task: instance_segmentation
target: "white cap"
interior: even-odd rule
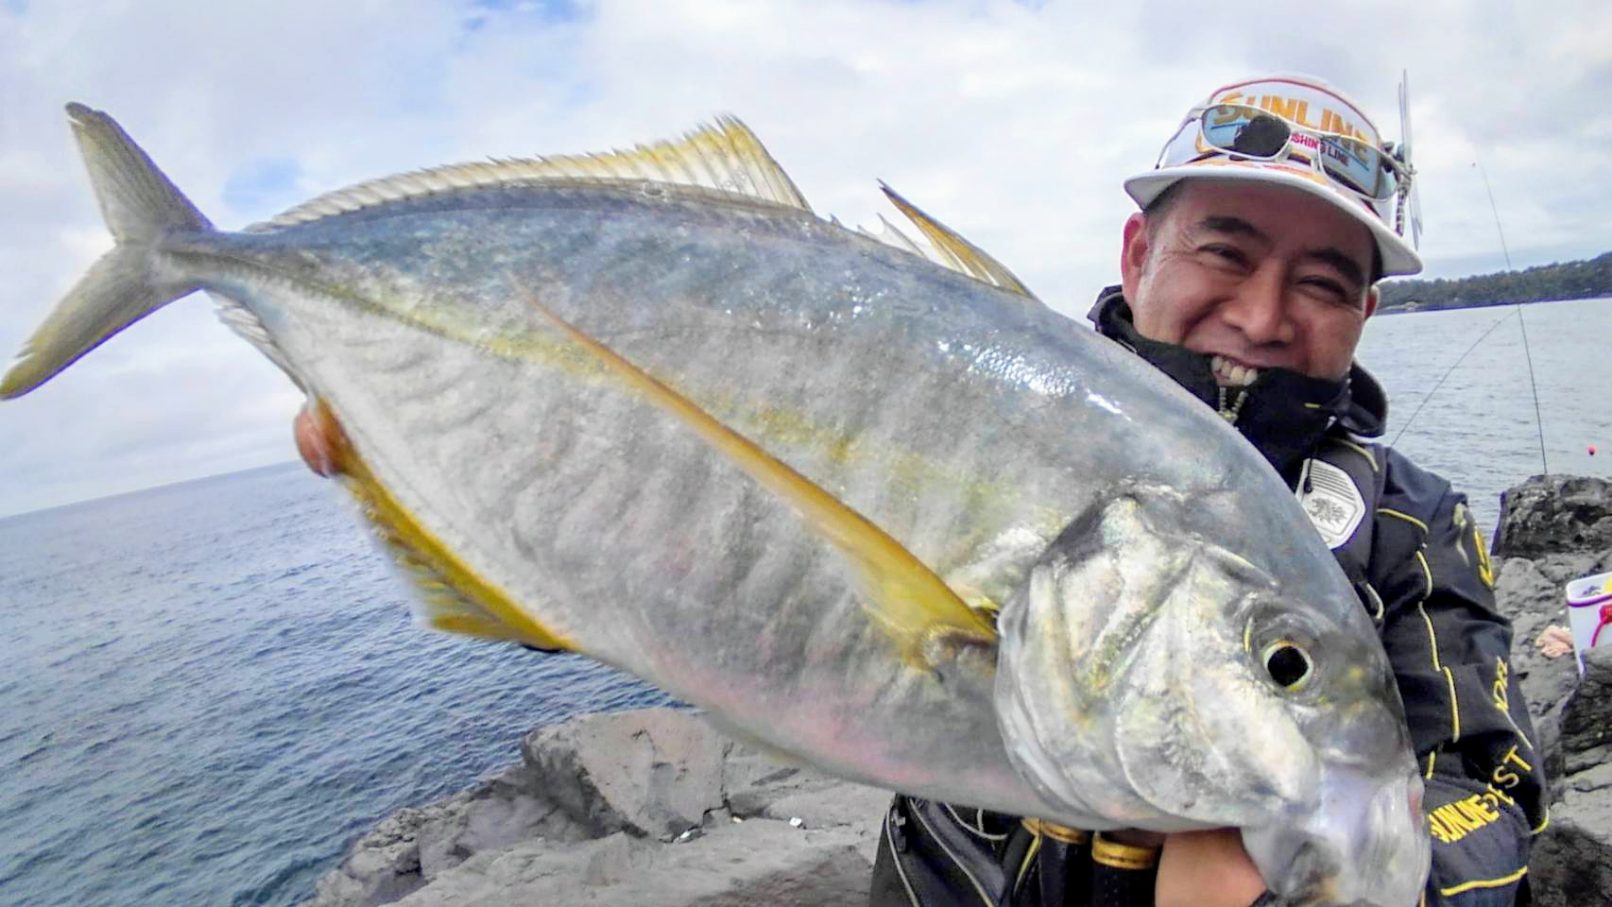
[[[1422,270],[1422,262],[1416,251],[1393,228],[1398,195],[1376,200],[1343,188],[1316,168],[1301,161],[1285,160],[1264,161],[1233,157],[1201,143],[1198,112],[1215,104],[1235,104],[1258,108],[1302,128],[1318,132],[1351,135],[1377,149],[1384,147],[1379,133],[1369,118],[1346,96],[1319,78],[1301,75],[1283,75],[1241,81],[1218,88],[1199,107],[1194,107],[1164,148],[1155,169],[1126,179],[1125,190],[1143,209],[1170,186],[1184,178],[1210,178],[1222,180],[1247,180],[1291,187],[1324,200],[1358,220],[1370,230],[1380,254],[1384,276],[1416,274]]]

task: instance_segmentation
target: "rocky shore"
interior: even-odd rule
[[[1582,680],[1572,656],[1545,658],[1533,643],[1548,625],[1567,623],[1563,587],[1572,578],[1612,571],[1612,482],[1597,478],[1548,476],[1531,478],[1502,496],[1502,514],[1493,547],[1497,599],[1502,610],[1514,622],[1513,666],[1527,698],[1551,786],[1550,824],[1535,839],[1529,869],[1536,905],[1548,907],[1612,904],[1612,648],[1603,646],[1589,651]]]
[[[319,881],[312,904],[318,907],[569,904],[675,907],[679,905],[835,905],[864,903],[886,792],[835,780],[733,742],[690,711],[657,709],[593,715],[531,732],[522,743],[522,763],[442,802],[393,814],[353,845],[343,862]],[[1612,903],[1612,647],[1593,651],[1581,681],[1572,656],[1546,659],[1533,644],[1546,625],[1565,623],[1562,587],[1570,578],[1612,570],[1612,482],[1549,475],[1532,479],[1506,492],[1494,548],[1499,606],[1515,622],[1514,666],[1530,704],[1552,784],[1551,822],[1536,840],[1530,872],[1536,904],[1542,907]]]
[[[865,902],[878,828],[889,793],[828,778],[811,770],[791,766],[724,737],[691,710],[652,709],[591,715],[531,732],[522,742],[522,763],[445,801],[393,814],[354,844],[341,865],[320,880],[312,904],[320,907],[476,905],[582,904],[657,907],[661,905],[833,905]]]

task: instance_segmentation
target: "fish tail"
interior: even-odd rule
[[[158,241],[174,234],[211,232],[211,224],[109,115],[76,103],[67,105],[69,119],[105,220],[118,245],[95,263],[26,342],[0,383],[0,398],[9,399],[26,394],[138,319],[198,288],[194,283],[162,274],[153,252]]]

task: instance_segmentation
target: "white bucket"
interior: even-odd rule
[[[1566,587],[1567,606],[1570,626],[1580,673],[1583,671],[1583,652],[1596,645],[1612,645],[1612,572],[1572,580]]]

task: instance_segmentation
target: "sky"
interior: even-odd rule
[[[1134,207],[1121,189],[1123,178],[1148,168],[1187,110],[1222,83],[1269,72],[1312,72],[1348,90],[1392,140],[1399,137],[1395,86],[1408,69],[1428,276],[1453,277],[1505,268],[1502,240],[1515,268],[1593,256],[1612,249],[1612,9],[1605,1],[1519,3],[1481,0],[1283,4],[973,0],[562,0],[505,2],[280,0],[272,5],[166,0],[0,1],[0,363],[110,244],[67,127],[63,106],[73,100],[111,112],[217,227],[236,230],[330,189],[403,170],[495,156],[601,151],[678,135],[725,112],[746,120],[820,213],[867,224],[886,210],[875,181],[882,179],[1012,268],[1044,301],[1076,318],[1117,274],[1120,226]],[[0,404],[0,516],[290,459],[299,393],[272,365],[218,322],[205,295],[173,304],[123,332],[32,395]]]

